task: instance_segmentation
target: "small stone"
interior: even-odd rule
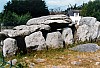
[[[26,59],[28,57],[23,57]]]
[[[25,63],[29,63],[31,61],[28,60],[24,60],[27,62]]]
[[[82,58],[79,56],[77,56],[77,58]]]
[[[83,61],[81,60],[79,59],[79,61]]]
[[[100,63],[100,62],[96,62],[95,65],[99,65]]]
[[[23,57],[23,59],[27,59],[27,57]]]
[[[35,60],[37,61],[36,62],[40,63],[45,62],[45,59],[41,59],[39,58]]]
[[[13,66],[14,65],[17,63],[17,59],[12,59],[14,60],[9,60],[8,63],[11,64],[11,62]]]
[[[29,68],[33,68],[35,64],[34,63],[30,63]]]
[[[77,61],[72,61],[71,64],[76,65],[80,65],[82,63]]]
[[[88,61],[91,62],[93,61]]]

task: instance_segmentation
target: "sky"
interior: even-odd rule
[[[68,6],[70,3],[72,5],[77,4],[77,6],[80,5],[82,5],[83,2],[86,3],[90,0],[45,0],[46,4],[49,10],[50,9],[56,9],[60,7],[61,10],[65,10]],[[3,10],[4,5],[10,0],[0,0],[0,12],[4,11]],[[92,1],[93,1],[94,0],[92,0]]]

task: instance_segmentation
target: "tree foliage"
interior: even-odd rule
[[[17,1],[18,0],[12,0],[12,2],[9,1],[7,4],[8,5],[5,5],[4,9],[4,13],[5,11],[9,11],[17,13],[18,15],[27,14],[25,13],[30,13],[32,17],[37,17],[42,16],[50,14],[49,13],[48,9],[45,3],[45,1],[39,0],[23,0],[25,1],[21,0]]]
[[[67,12],[66,15],[68,12],[70,10],[81,10],[83,6],[84,5],[77,6],[77,4],[72,5],[70,4],[69,3],[67,10],[64,11]]]
[[[7,2],[8,3],[4,6],[4,10],[0,15],[0,23],[1,21],[4,25],[9,26],[13,26],[26,24],[26,23],[29,19],[33,17],[37,17],[42,16],[50,14],[49,13],[48,9],[45,3],[45,1],[41,0],[14,0]]]
[[[91,2],[93,1],[89,1],[87,4],[83,4],[82,10],[81,13],[82,16],[91,16],[96,17],[99,22],[100,20],[100,0],[94,0],[96,1]]]
[[[2,18],[1,22],[6,26],[11,26],[22,25],[26,24],[27,21],[31,18],[32,18],[29,13],[27,13],[23,15],[19,15],[13,12],[13,13],[10,11],[5,12],[3,15],[2,13]]]

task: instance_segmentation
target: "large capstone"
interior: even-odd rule
[[[16,40],[11,38],[8,38],[4,40],[3,51],[3,53],[4,57],[9,56],[11,56],[15,54],[17,50],[18,49]]]
[[[56,23],[54,22],[59,23],[69,23],[70,21],[66,15],[47,15],[49,16],[44,16],[36,18],[31,18],[33,19],[28,20],[27,25],[36,25],[45,24]]]
[[[12,29],[17,30],[27,30],[31,32],[32,33],[36,31],[44,29],[45,30],[50,30],[50,26],[48,25],[41,24],[39,25],[28,25],[30,26],[26,25],[23,25],[17,26]]]
[[[21,26],[17,26],[12,29],[17,30],[27,30],[31,32],[31,33],[34,32],[40,28],[40,26],[38,25],[29,25],[31,26],[23,25],[19,25]]]
[[[8,34],[9,37],[12,37],[23,36],[23,37],[30,34],[31,32],[28,30],[11,30],[7,29],[2,32],[5,32],[7,34]]]

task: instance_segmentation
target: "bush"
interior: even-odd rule
[[[22,15],[18,15],[15,13],[13,12],[12,14],[9,10],[8,12],[3,13],[0,19],[1,19],[1,21],[4,25],[5,26],[14,26],[21,25],[25,25],[27,21],[31,18],[32,18],[29,13]]]
[[[96,1],[91,2],[93,1],[90,1],[86,4],[83,3],[83,5],[81,13],[82,16],[91,16],[97,18],[98,21],[100,21],[100,0],[94,0]]]

